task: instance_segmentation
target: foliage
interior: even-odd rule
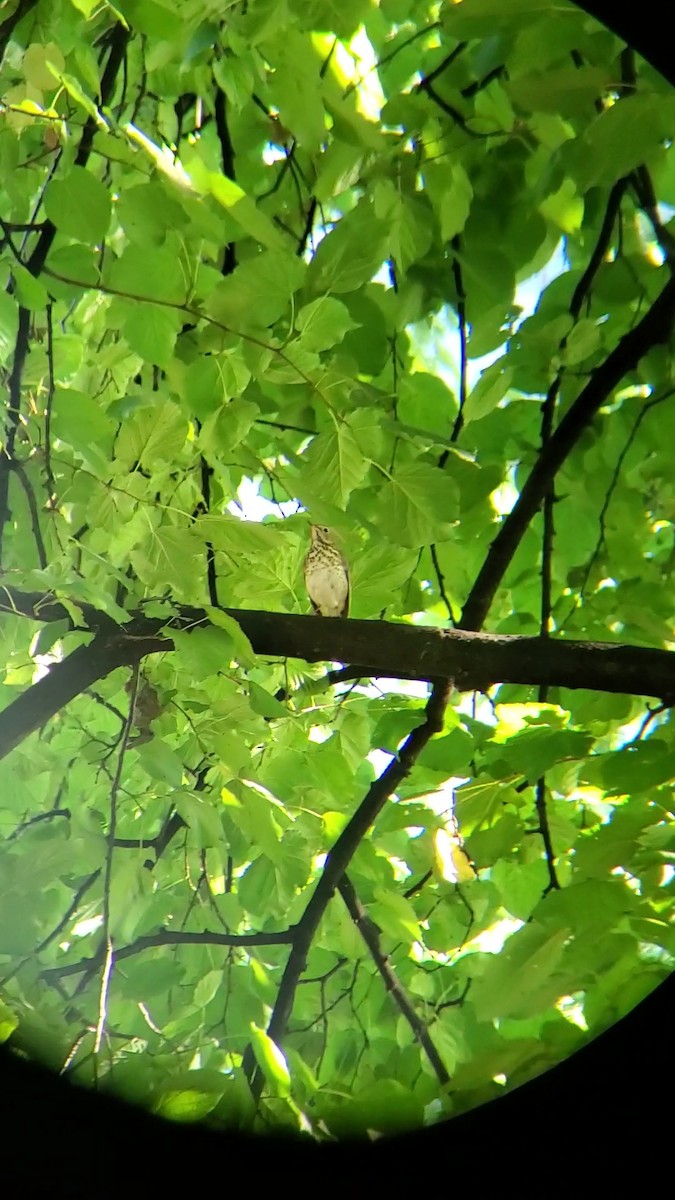
[[[3,702],[13,747],[0,764],[0,1030],[13,1046],[175,1119],[333,1136],[414,1126],[483,1102],[545,1070],[625,1013],[673,967],[673,733],[668,696],[632,695],[561,687],[554,674],[536,687],[498,682],[483,695],[399,682],[394,653],[386,686],[363,679],[367,657],[329,675],[316,661],[314,617],[296,618],[300,650],[272,652],[244,633],[233,609],[306,614],[301,571],[309,517],[336,530],[352,568],[352,619],[368,621],[373,646],[397,624],[540,636],[619,644],[668,652],[675,640],[672,329],[675,99],[661,78],[575,5],[534,0],[470,0],[445,6],[412,0],[251,0],[224,6],[204,0],[36,0],[13,5],[0,30],[2,51],[0,352],[7,389],[1,468]],[[267,503],[265,521],[241,519],[246,480]],[[330,626],[337,663],[343,621]]]

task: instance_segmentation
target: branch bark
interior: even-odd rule
[[[402,985],[388,957],[380,948],[380,931],[368,915],[350,879],[345,874],[339,884],[339,892],[371,955],[378,971],[395,1003],[412,1030],[416,1039],[423,1048],[441,1086],[449,1084],[451,1077],[435,1045],[425,1022],[418,1014],[410,997]]]
[[[355,852],[398,785],[406,778],[420,754],[432,736],[442,730],[445,710],[451,691],[451,684],[448,680],[437,682],[427,703],[424,721],[407,738],[398,754],[372,784],[366,795],[329,852],[321,875],[301,918],[296,926],[293,941],[267,1031],[270,1038],[281,1047],[285,1035],[299,980],[305,969],[307,956],[322,917]],[[264,1080],[249,1044],[242,1065],[249,1081],[253,1097],[259,1099]]]
[[[480,572],[465,604],[459,626],[465,630],[477,630],[482,627],[496,592],[529,524],[539,508],[546,492],[556,474],[602,405],[625,375],[636,367],[641,358],[654,346],[667,340],[671,332],[675,318],[675,279],[670,279],[652,306],[639,323],[623,337],[607,358],[594,372],[590,380],[565,415],[529,475],[514,507],[502,525],[489,550]]]
[[[625,645],[416,627],[382,621],[347,620],[249,610],[224,609],[241,627],[257,653],[264,656],[297,657],[309,662],[336,661],[351,664],[350,678],[371,677],[424,680],[452,679],[459,690],[484,690],[497,683],[574,688],[656,697],[667,704],[675,702],[675,652]],[[0,716],[0,759],[85,690],[117,668],[134,665],[147,655],[173,649],[169,622],[136,616],[121,629],[104,614],[80,605],[96,633],[89,645],[79,647],[11,703]],[[4,610],[50,621],[69,619],[62,605],[44,600],[38,595],[4,589]],[[172,620],[171,627],[188,632],[209,623],[205,611],[184,606]]]
[[[213,931],[195,932],[175,931],[160,929],[157,933],[139,937],[127,946],[120,947],[115,950],[115,960],[120,961],[152,949],[167,946],[179,946],[212,945],[224,947],[248,946],[287,945],[292,941],[292,931],[287,930],[244,934],[232,934]],[[94,956],[59,966],[42,969],[41,976],[46,982],[84,973],[92,974],[103,962],[105,946]]]

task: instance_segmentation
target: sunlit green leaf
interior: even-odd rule
[[[288,1095],[290,1088],[290,1076],[285,1058],[281,1050],[271,1038],[253,1022],[250,1027],[252,1044],[256,1058],[268,1081],[274,1088],[277,1094],[281,1096]]]
[[[569,0],[471,0],[425,7],[406,0],[285,0],[14,3],[0,57],[0,368],[5,386],[0,451],[0,712],[0,1034],[25,1055],[169,1119],[320,1141],[399,1134],[479,1106],[547,1071],[637,1005],[675,967],[675,749],[669,676],[675,638],[671,247],[675,204],[675,101],[668,81]],[[350,616],[320,620],[311,614],[303,570],[311,522],[330,528],[350,570]]]

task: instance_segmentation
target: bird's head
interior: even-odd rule
[[[324,544],[333,545],[333,537],[329,528],[323,525],[310,524],[311,539],[313,544]]]

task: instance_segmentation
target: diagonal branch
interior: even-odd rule
[[[654,346],[667,340],[671,332],[675,318],[675,281],[671,278],[640,322],[624,336],[602,364],[597,368],[586,386],[563,418],[529,475],[517,501],[493,542],[464,607],[460,623],[462,629],[481,629],[496,592],[532,519],[537,512],[554,477],[611,392],[629,371],[634,370],[641,358]]]
[[[31,686],[7,707],[0,716],[0,757],[4,756],[30,734],[38,729],[76,697],[119,666],[136,664],[151,647],[141,639],[128,645],[121,657],[119,642],[100,633],[87,645],[79,646],[65,660],[54,665],[48,674]]]
[[[0,458],[0,564],[2,560],[2,551],[5,526],[11,518],[9,507],[9,480],[13,465],[15,441],[20,419],[22,378],[24,366],[29,349],[30,331],[30,312],[25,308],[19,305],[18,316],[18,326],[11,371],[8,384],[9,399],[3,449]]]
[[[433,1042],[426,1024],[418,1014],[413,1003],[398,978],[389,958],[380,948],[380,930],[369,917],[349,877],[345,874],[337,887],[352,919],[358,928],[389,993],[412,1030],[417,1040],[423,1048],[439,1082],[443,1086],[450,1082],[450,1076],[440,1055]]]
[[[296,926],[293,942],[267,1031],[270,1038],[280,1045],[283,1041],[293,1006],[297,986],[306,966],[306,959],[321,919],[354,854],[397,786],[406,778],[420,754],[432,736],[442,731],[445,711],[452,688],[450,680],[435,683],[426,707],[424,722],[411,732],[396,756],[374,782],[328,854],[321,876],[300,920]],[[250,1045],[244,1056],[243,1066],[255,1098],[259,1098],[264,1081]]]

